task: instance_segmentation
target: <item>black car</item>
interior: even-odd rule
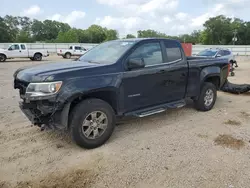
[[[56,128],[69,130],[74,141],[80,146],[86,148],[95,148],[100,146],[108,140],[113,132],[117,118],[129,116],[143,117],[162,112],[168,109],[175,108],[179,108],[185,106],[187,97],[193,99],[195,106],[198,110],[205,111],[211,110],[215,103],[217,95],[217,90],[221,88],[228,76],[229,66],[227,59],[211,59],[199,57],[186,57],[181,45],[178,41],[169,39],[149,38],[147,39],[132,39],[116,40],[103,43],[93,48],[87,52],[76,61],[46,64],[28,67],[17,70],[14,74],[14,88],[19,89],[21,100],[20,107],[29,120],[35,125],[40,127],[45,125]]]

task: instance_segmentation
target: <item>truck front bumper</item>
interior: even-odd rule
[[[71,104],[66,104],[63,109],[59,110],[55,108],[52,106],[48,106],[44,105],[41,103],[35,104],[37,103],[31,103],[19,102],[19,107],[24,115],[25,115],[32,124],[40,127],[43,125],[50,127],[52,127],[55,129],[66,130],[68,127],[68,116],[70,105]]]

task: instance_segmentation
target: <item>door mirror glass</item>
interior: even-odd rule
[[[140,59],[130,59],[128,60],[128,64],[127,65],[129,70],[143,68],[145,67],[145,63],[143,59],[142,58]]]

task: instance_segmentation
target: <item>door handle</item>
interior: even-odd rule
[[[18,51],[21,52],[21,51],[22,50]]]

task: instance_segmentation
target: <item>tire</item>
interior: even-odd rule
[[[36,53],[33,58],[34,61],[41,61],[42,59],[42,54],[38,53]]]
[[[111,136],[114,130],[115,126],[115,116],[114,112],[112,108],[109,104],[102,100],[98,99],[88,99],[79,103],[73,110],[71,116],[71,120],[70,129],[72,140],[79,146],[83,148],[89,149],[93,149],[98,147],[104,144]],[[103,118],[99,119],[99,120],[103,119],[102,123],[104,124],[99,125],[95,121],[92,117],[96,115],[97,119],[101,117],[100,114],[104,114]],[[95,138],[94,134],[98,129],[99,134],[97,138]],[[106,129],[99,129],[100,126],[106,124]],[[91,124],[91,119],[93,121]],[[93,112],[93,116],[91,115]]]
[[[5,62],[6,60],[6,56],[4,54],[0,54],[0,62]]]
[[[235,76],[235,73],[233,72],[231,72],[231,76]]]
[[[65,56],[65,58],[70,59],[71,58],[71,54],[70,53],[66,53]]]
[[[217,97],[217,91],[216,87],[213,83],[207,82],[205,82],[202,87],[200,94],[200,95],[197,100],[193,101],[195,102],[195,108],[200,111],[210,111],[213,107],[216,101]],[[207,100],[205,98],[206,96]]]

